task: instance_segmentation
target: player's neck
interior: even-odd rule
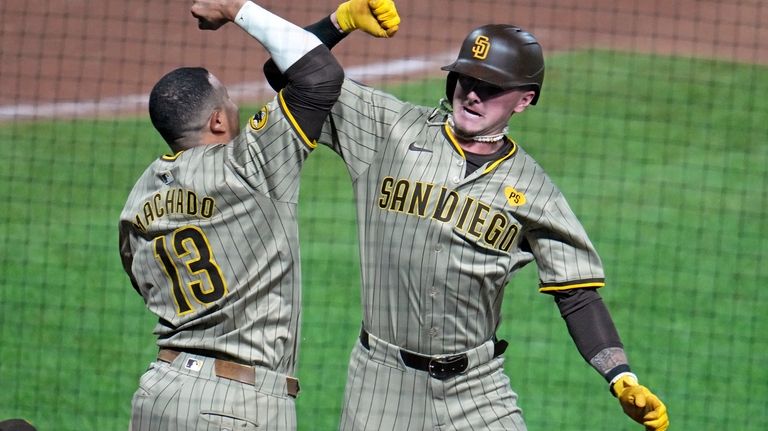
[[[503,147],[505,140],[503,139],[493,142],[481,142],[473,140],[457,139],[458,144],[463,150],[471,153],[485,155],[492,154],[498,151]]]
[[[504,144],[506,134],[509,128],[506,125],[498,130],[488,134],[469,134],[457,129],[452,115],[449,114],[447,118],[447,125],[450,129],[454,137],[459,145],[463,150],[482,155],[492,154],[499,150]]]

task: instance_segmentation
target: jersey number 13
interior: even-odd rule
[[[170,281],[172,295],[177,307],[177,313],[180,315],[195,311],[187,298],[191,295],[199,303],[203,305],[211,304],[227,294],[227,284],[215,259],[208,240],[202,230],[194,226],[185,226],[176,230],[170,235],[170,248],[165,236],[155,237],[154,244],[155,258],[160,262],[163,269]],[[189,276],[190,281],[183,287],[181,271],[185,271]]]

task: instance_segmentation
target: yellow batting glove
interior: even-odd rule
[[[635,375],[631,373],[624,373],[619,375],[618,379],[612,384],[611,388],[614,395],[618,398],[624,412],[635,421],[645,426],[646,431],[666,431],[669,426],[669,421],[666,407],[659,398],[655,395],[647,388],[639,384]]]
[[[350,0],[339,5],[336,11],[336,19],[342,31],[348,33],[356,29],[360,29],[371,35],[384,38],[393,36],[398,30],[400,19],[393,0]]]
[[[401,20],[393,0],[369,0],[369,5],[374,15],[381,26],[387,33],[390,38],[392,36],[398,31]]]

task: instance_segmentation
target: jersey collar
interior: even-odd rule
[[[165,154],[161,156],[161,159],[165,161],[174,161],[185,151],[183,150],[180,151],[174,154]]]
[[[505,155],[493,162],[488,164],[483,171],[483,174],[487,174],[495,169],[504,161],[512,157],[517,151],[518,146],[514,140],[508,137],[507,138],[512,144],[510,151]],[[458,142],[447,122],[443,126],[443,132],[459,155],[466,160],[466,154]]]

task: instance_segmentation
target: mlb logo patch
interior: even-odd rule
[[[166,171],[159,174],[161,180],[164,184],[169,185],[175,181],[175,180],[171,172],[167,171]]]
[[[198,371],[202,368],[203,362],[197,359],[193,358],[188,358],[185,362],[183,366],[183,368],[193,371],[197,372]]]

